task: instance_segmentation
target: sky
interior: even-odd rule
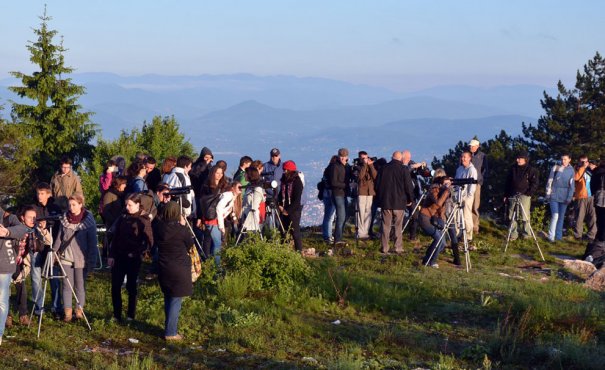
[[[37,28],[46,2],[48,15],[53,18],[49,25],[63,37],[67,64],[80,72],[109,72],[127,76],[147,74],[178,75],[249,73],[260,75],[287,75],[321,77],[385,87],[401,92],[441,85],[458,84],[478,86],[521,84],[555,85],[557,80],[573,84],[576,72],[598,51],[605,54],[605,1],[513,0],[500,1],[440,0],[295,1],[291,0],[185,0],[175,1],[106,0],[68,1],[8,0],[0,3],[0,79],[9,77],[9,71],[32,72],[26,45],[35,38],[31,28]]]

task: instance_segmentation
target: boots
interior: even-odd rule
[[[78,319],[83,319],[84,317],[83,311],[82,308],[78,308],[80,307],[76,308],[75,313],[75,318]]]
[[[13,325],[13,318],[11,314],[10,313],[7,317],[5,324],[6,329],[7,328],[11,328]]]
[[[452,244],[451,246],[453,254],[454,257],[453,262],[456,266],[460,266],[461,264],[458,246],[457,244]]]
[[[71,322],[72,320],[72,312],[73,312],[72,308],[65,308],[64,311],[64,317],[63,321],[66,322]]]
[[[21,315],[19,319],[20,324],[26,326],[27,326],[31,323],[30,322],[29,316],[25,315]]]

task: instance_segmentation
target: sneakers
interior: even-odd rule
[[[177,334],[173,336],[165,336],[164,339],[169,342],[174,342],[183,340],[183,336],[179,334]]]
[[[433,268],[438,269],[439,267],[440,266],[436,263],[430,264],[430,267]]]

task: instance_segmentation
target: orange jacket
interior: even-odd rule
[[[575,174],[574,173],[575,188],[574,195],[573,199],[584,199],[588,198],[588,192],[586,186],[586,182],[584,176],[587,167],[581,167],[574,170]]]

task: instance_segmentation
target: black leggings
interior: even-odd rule
[[[137,280],[141,265],[141,256],[137,256],[132,258],[126,257],[119,257],[115,258],[111,276],[111,288],[114,317],[117,319],[121,319],[122,311],[122,302],[121,289],[125,275],[127,278],[126,288],[128,293],[128,306],[127,317],[134,319],[136,310],[137,298]]]
[[[291,227],[291,231],[295,246],[296,251],[302,251],[302,237],[300,227],[301,214],[301,210],[297,210],[287,215],[280,214],[280,218],[286,233]],[[282,237],[285,238],[285,233],[282,233]]]

